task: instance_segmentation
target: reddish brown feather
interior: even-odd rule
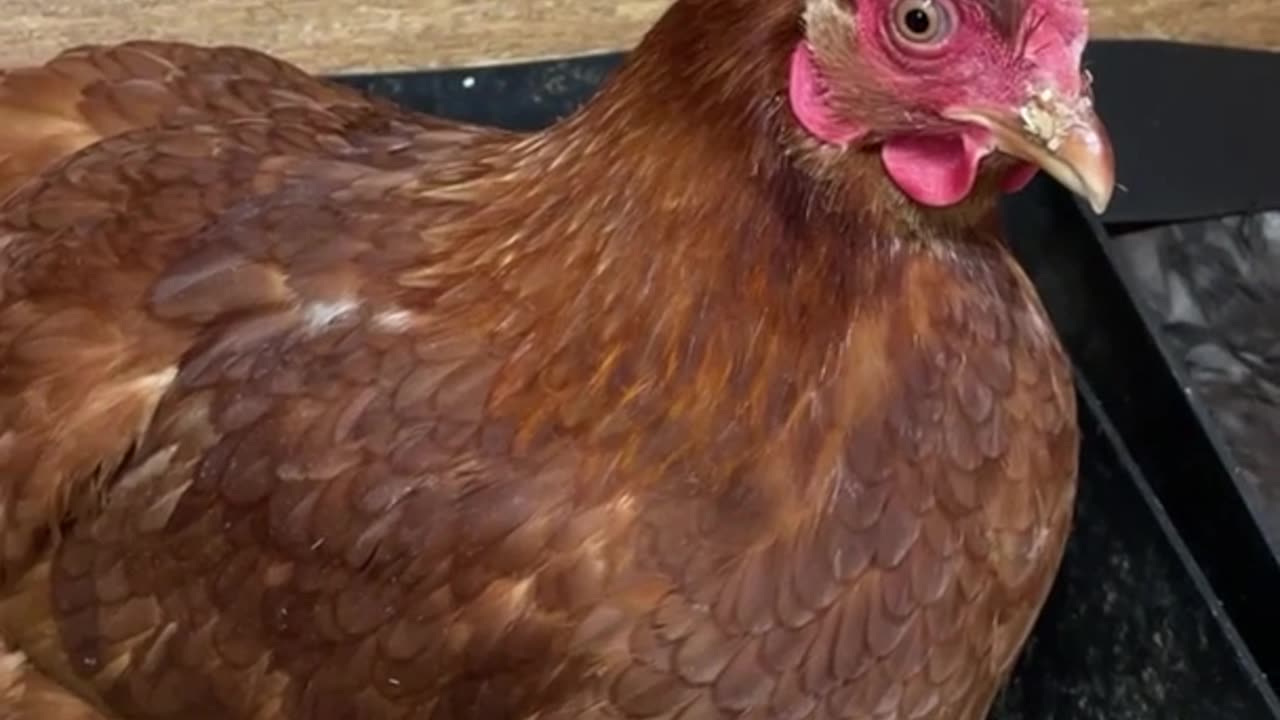
[[[797,39],[794,5],[679,2],[591,107],[545,134],[521,137],[426,119],[365,100],[254,53],[152,44],[79,50],[25,76],[47,89],[49,117],[71,118],[84,142],[7,165],[11,193],[0,219],[0,538],[0,632],[57,682],[122,716],[217,717],[731,717],[742,711],[786,717],[886,717],[975,720],[984,714],[1049,588],[1071,515],[1077,442],[1069,370],[1027,281],[1002,248],[991,213],[994,187],[947,211],[906,210],[870,156],[833,163],[792,129],[779,105],[785,48]],[[38,124],[7,139],[45,137],[56,124]],[[152,97],[151,112],[120,109],[136,96]]]
[[[349,139],[369,143],[362,150],[383,156],[403,154],[407,135],[422,127],[440,131],[428,144],[466,146],[469,136],[486,134],[426,118],[408,118],[387,104],[366,98],[342,85],[318,83],[298,69],[257,52],[236,47],[204,48],[168,43],[138,41],[109,46],[86,46],[67,50],[45,66],[0,72],[0,193],[0,199],[54,163],[101,139],[173,122],[192,124],[237,118],[266,117],[320,124],[313,129],[344,133]]]

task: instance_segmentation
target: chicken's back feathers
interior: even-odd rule
[[[0,72],[0,201],[22,183],[54,163],[95,142],[137,130],[170,124],[185,125],[310,115],[312,123],[324,116],[322,129],[351,137],[359,133],[384,145],[392,141],[386,135],[404,135],[419,126],[442,131],[454,124],[410,114],[387,102],[311,76],[296,67],[257,51],[235,47],[208,48],[179,43],[138,41],[115,45],[92,45],[67,50],[43,66]],[[477,127],[467,130],[484,135]]]
[[[376,128],[352,122],[341,102],[270,107],[116,131],[30,176],[0,209],[0,632],[46,674],[119,716],[191,718],[721,718],[770,709],[779,717],[980,719],[1044,600],[1071,517],[1077,443],[1069,369],[1027,281],[988,226],[968,228],[945,253],[911,240],[880,241],[855,224],[831,223],[847,235],[806,235],[807,248],[760,246],[773,233],[790,242],[791,205],[736,201],[778,214],[751,216],[749,244],[699,247],[674,241],[716,237],[710,208],[655,181],[651,159],[625,183],[592,164],[602,187],[550,175],[625,147],[593,136],[519,138],[376,110]],[[803,302],[771,302],[774,287],[803,284]]]
[[[6,480],[0,527],[1,575],[25,564],[33,534],[42,535],[80,494],[72,484],[111,474],[145,426],[163,384],[149,374],[174,362],[173,331],[150,321],[147,292],[157,270],[203,242],[202,231],[212,225],[235,228],[225,214],[236,207],[242,216],[261,211],[253,202],[290,186],[297,202],[324,204],[322,193],[380,169],[392,174],[388,184],[413,180],[404,169],[432,163],[456,181],[467,176],[467,149],[504,137],[503,133],[409,114],[313,79],[261,54],[235,49],[205,49],[173,44],[136,43],[71,51],[44,67],[6,75],[0,113],[22,114],[29,122],[0,127],[0,142],[16,149],[3,167],[11,189],[0,224],[0,388],[0,457],[14,473]],[[306,242],[306,226],[325,221],[315,216],[293,228],[295,241]],[[222,290],[251,296],[252,287],[229,285]],[[236,278],[224,274],[203,280],[214,283]],[[52,245],[39,238],[51,234],[62,239]]]

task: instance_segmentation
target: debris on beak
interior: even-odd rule
[[[1085,199],[1096,213],[1102,214],[1109,204],[1115,185],[1113,152],[1109,137],[1088,96],[1065,99],[1050,88],[1033,91],[1024,103],[1013,111],[982,108],[957,108],[943,113],[948,119],[982,126],[992,133],[998,150],[1036,165],[1063,185]]]

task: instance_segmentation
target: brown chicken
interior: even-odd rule
[[[1071,370],[1030,284],[1004,248],[995,212],[998,197],[1043,169],[1102,209],[1113,186],[1111,152],[1079,65],[1087,23],[1076,0],[678,0],[585,109],[542,133],[517,134],[425,118],[335,86],[252,51],[150,43],[73,49],[44,66],[0,77],[0,631],[0,718],[459,719],[679,718],[973,720],[985,715],[1051,587],[1072,518],[1078,440]]]

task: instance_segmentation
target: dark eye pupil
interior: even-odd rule
[[[904,24],[907,30],[916,35],[924,35],[928,33],[931,28],[931,18],[927,12],[919,8],[913,8],[906,13],[903,19]]]

